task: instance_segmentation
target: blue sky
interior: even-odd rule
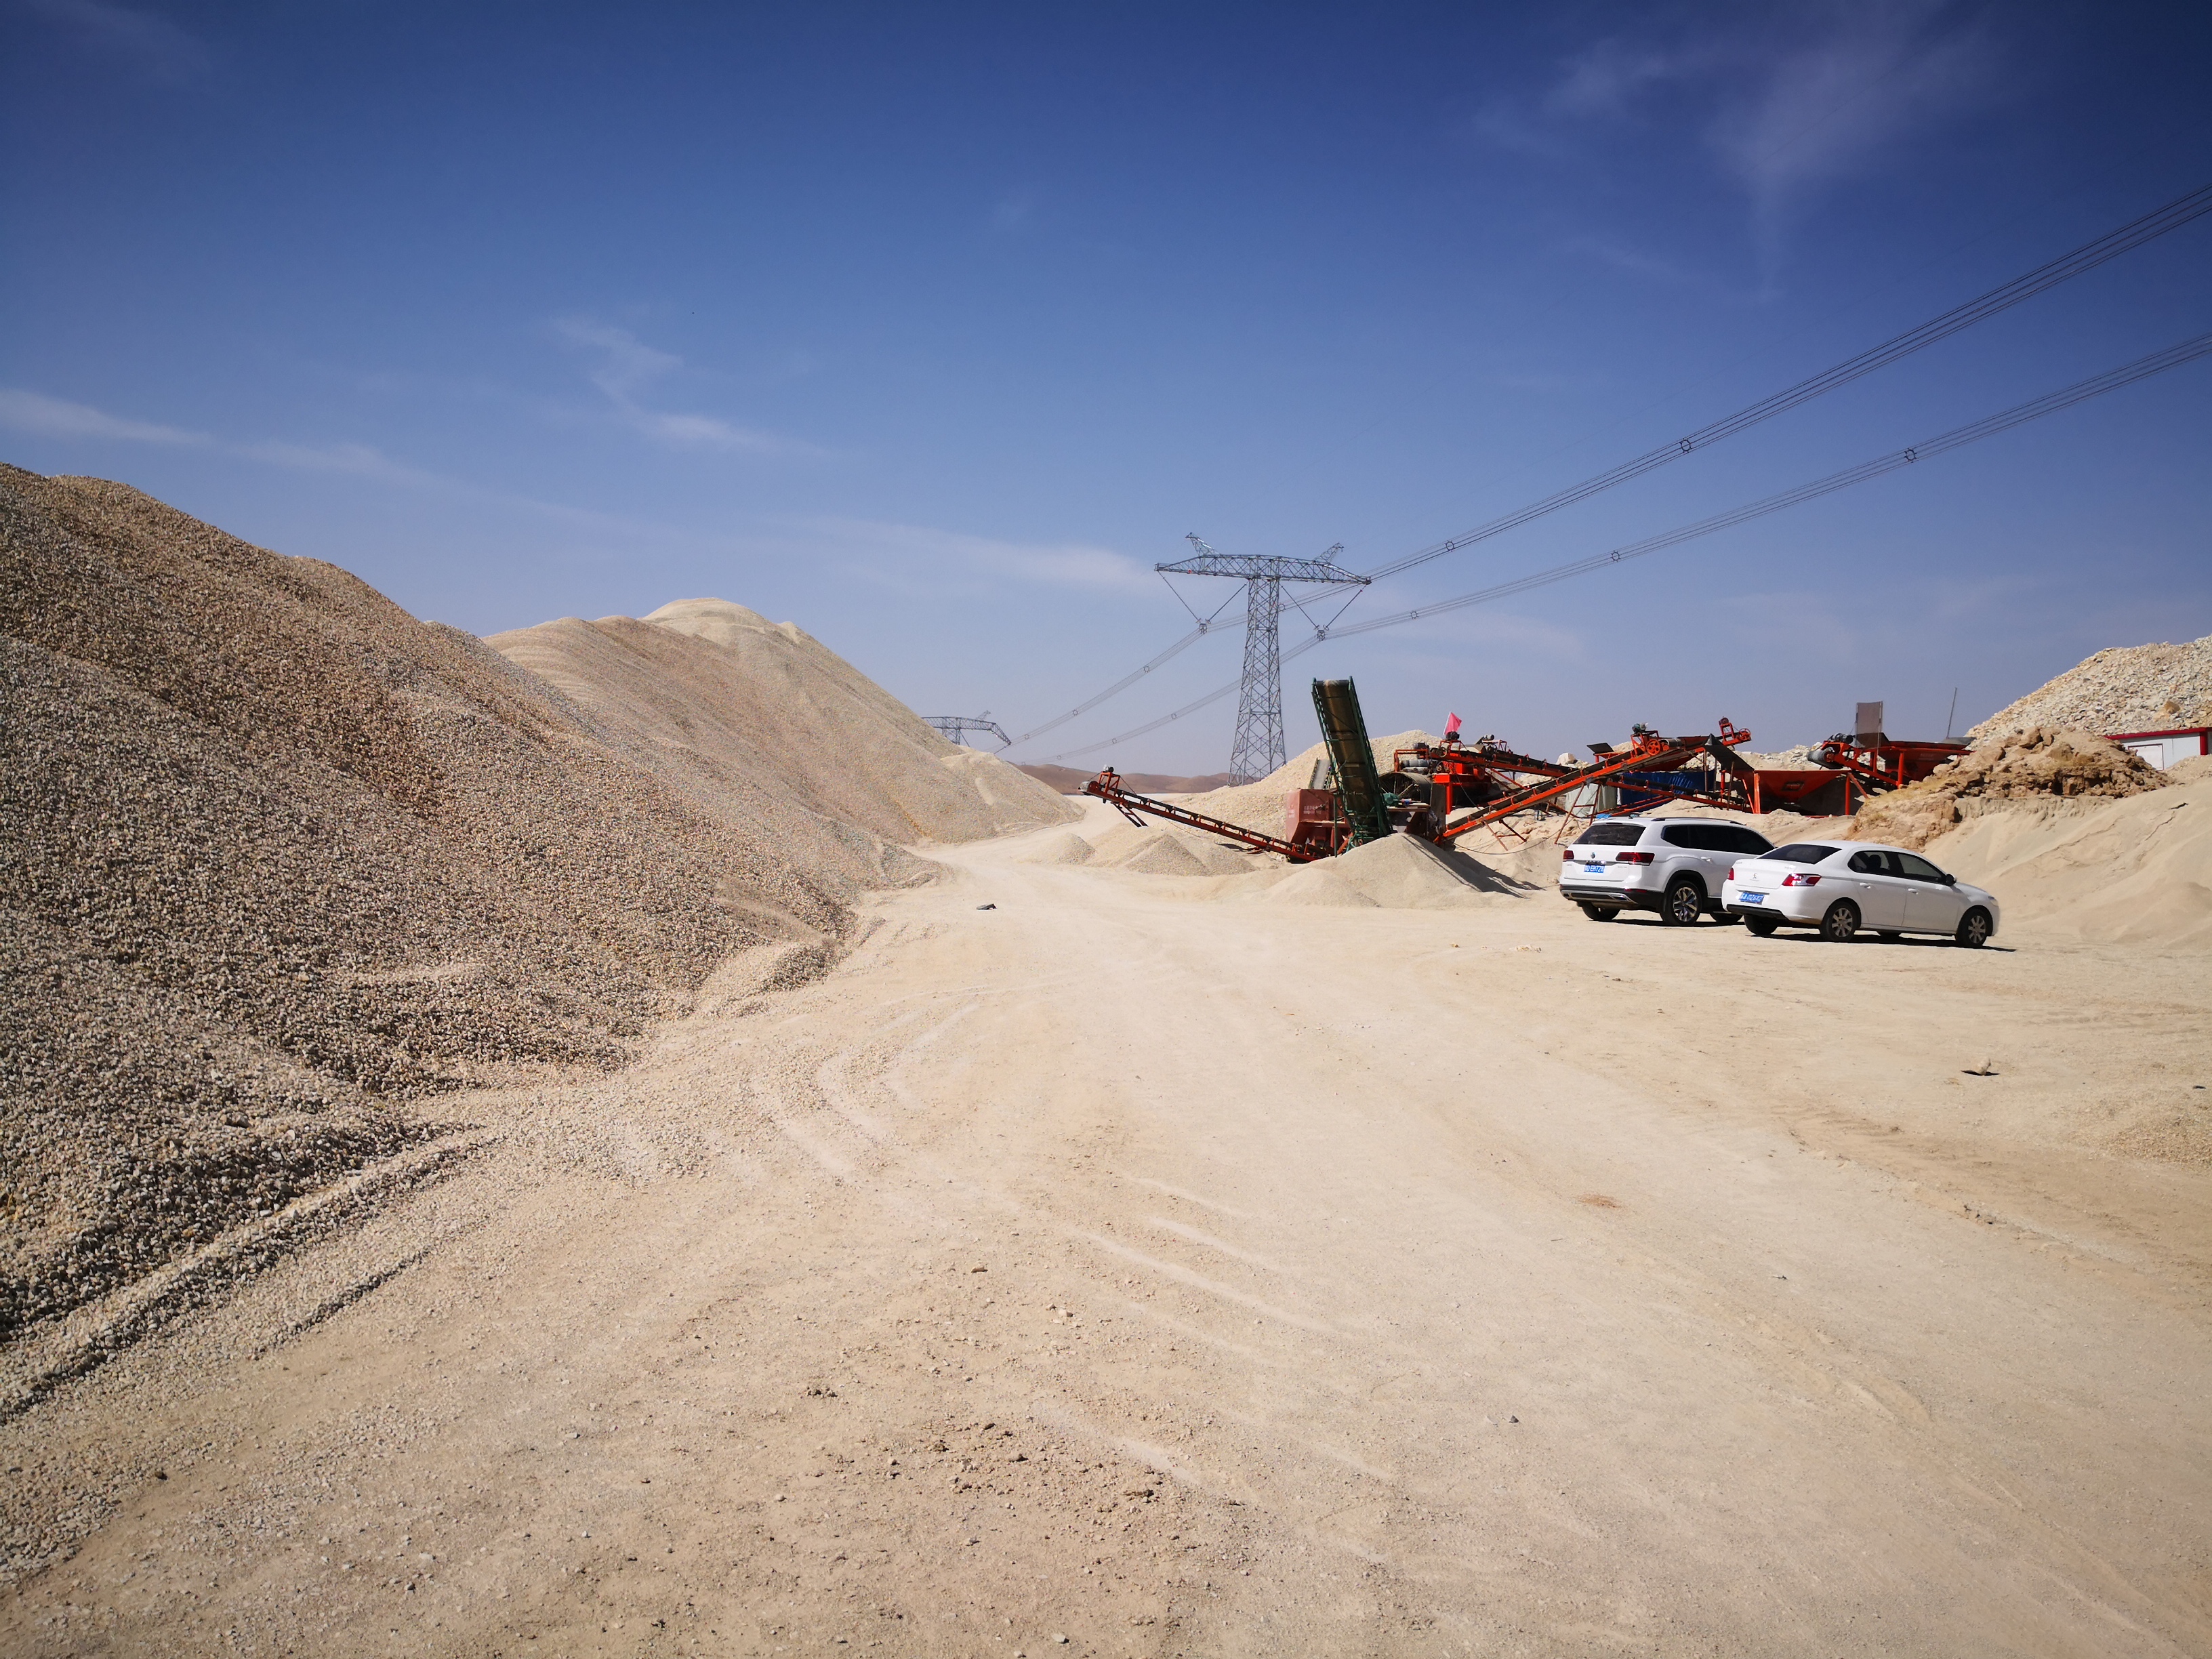
[[[0,457],[36,471],[118,477],[262,544],[345,565],[414,612],[481,632],[714,593],[799,623],[924,713],[983,711],[1022,732],[1132,669],[1189,626],[1152,568],[1194,530],[1221,549],[1385,562],[1641,452],[1897,332],[2212,179],[2212,25],[2199,8],[1905,4],[1502,7],[197,4],[0,0]],[[1725,713],[1771,746],[1825,736],[1877,696],[1899,735],[1938,736],[1955,686],[1960,728],[2097,648],[2212,634],[2212,360],[1905,472],[1614,571],[1310,652],[1288,672],[1291,746],[1311,740],[1305,678],[1350,672],[1378,729],[1465,720],[1547,752],[1650,724],[1698,731]],[[1635,539],[1881,453],[2212,328],[2210,217],[1813,405],[1524,530],[1377,585],[1350,614],[1400,610]],[[1076,751],[1235,678],[1237,635],[1212,636],[1097,712],[1015,751],[1023,759]],[[1209,770],[1225,763],[1234,705],[1078,763]]]

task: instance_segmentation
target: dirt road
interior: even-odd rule
[[[451,1103],[488,1145],[0,1425],[15,1559],[94,1528],[0,1602],[6,1653],[787,1653],[2171,1654],[2212,1654],[2212,1170],[2112,1155],[2106,1127],[2154,1107],[2186,1126],[2212,1080],[2203,957],[1999,939],[2004,950],[1750,939],[1735,927],[1592,927],[1547,892],[1471,910],[1322,909],[1200,902],[1208,884],[1021,861],[1049,832],[941,853],[956,878],[878,902],[873,933],[825,981],[749,995],[744,963],[637,1069],[586,1087]]]

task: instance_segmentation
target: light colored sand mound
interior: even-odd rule
[[[1255,856],[1227,845],[1204,833],[1149,822],[1143,825],[1115,824],[1093,841],[1097,862],[1143,873],[1214,876],[1244,873],[1257,866],[1283,868],[1279,860]]]
[[[1028,863],[1051,865],[1079,865],[1091,862],[1096,854],[1091,842],[1071,831],[1056,837],[1024,860]]]
[[[1171,798],[1191,810],[1279,837],[1286,828],[1287,796],[1293,791],[1321,785],[1327,767],[1325,745],[1316,743],[1267,776],[1253,783]],[[1436,735],[1418,730],[1370,739],[1380,772],[1391,770],[1394,750],[1412,747],[1416,742],[1437,742]]]
[[[1139,873],[1180,876],[1203,876],[1209,873],[1206,864],[1182,843],[1180,838],[1164,830],[1152,833],[1139,846],[1116,860],[1118,867]]]
[[[2011,802],[1985,805],[1927,849],[1937,863],[1997,895],[2008,930],[2016,924],[2095,942],[2212,945],[2212,780],[2201,779],[2105,804]]]
[[[2166,769],[2165,775],[2169,786],[2177,783],[2198,784],[2212,780],[2212,755],[2202,755],[2186,758]]]
[[[1874,800],[1856,816],[1853,838],[1917,848],[1946,833],[1965,816],[1960,803],[2129,797],[2163,787],[2166,776],[2117,744],[2094,734],[2039,726],[2005,737],[1943,763],[1928,778]]]
[[[1400,835],[1371,842],[1336,857],[1300,866],[1255,896],[1261,902],[1287,904],[1370,906],[1393,909],[1448,908],[1510,902],[1534,890],[1468,856],[1415,837]]]
[[[2003,735],[2037,726],[2066,727],[2104,733],[2212,724],[2212,635],[2195,641],[2105,649],[1970,729],[1967,741],[1978,747]]]
[[[1820,764],[1814,757],[1818,745],[1804,743],[1782,751],[1761,753],[1742,750],[1736,751],[1739,758],[1757,770],[1784,770],[1810,769]]]
[[[494,636],[488,642],[512,661],[557,687],[666,781],[716,811],[731,806],[798,832],[796,820],[809,817],[832,819],[896,842],[957,842],[1073,820],[1079,811],[1054,791],[993,756],[954,746],[849,664],[792,623],[775,624],[740,605],[697,599],[666,605],[645,618],[565,619]]]

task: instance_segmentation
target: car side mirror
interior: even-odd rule
[[[1955,886],[1958,879],[1954,874],[1944,873],[1939,878],[1942,884],[1948,886]]]

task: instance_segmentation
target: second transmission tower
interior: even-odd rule
[[[1255,781],[1282,766],[1286,759],[1280,688],[1279,622],[1284,580],[1364,586],[1370,579],[1337,567],[1331,556],[1341,550],[1340,544],[1317,559],[1221,554],[1194,533],[1186,538],[1195,550],[1193,557],[1154,567],[1158,573],[1242,577],[1247,583],[1246,635],[1236,731],[1228,771],[1240,782]]]

